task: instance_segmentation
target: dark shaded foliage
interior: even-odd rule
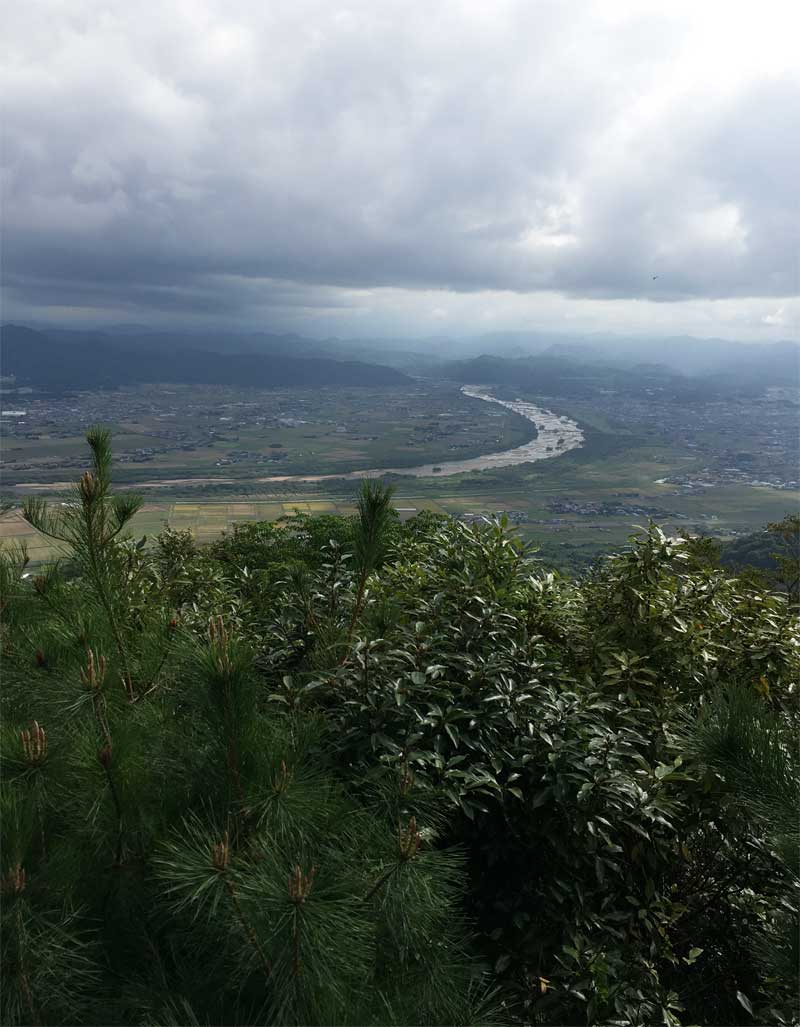
[[[65,577],[57,567],[28,578],[22,551],[2,557],[3,740],[2,753],[3,1023],[159,1024],[793,1023],[796,1009],[797,817],[798,623],[787,598],[726,575],[685,542],[652,527],[578,583],[546,571],[503,523],[473,527],[426,514],[400,526],[380,485],[365,486],[357,518],[297,518],[280,525],[249,525],[200,550],[185,533],[165,532],[149,550],[123,537],[130,501],[113,496],[104,471],[103,438],[94,437],[95,469],[61,519],[39,504],[27,508],[31,521],[63,538],[79,572]]]

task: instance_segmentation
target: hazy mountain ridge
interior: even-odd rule
[[[699,340],[676,340],[675,345],[632,349],[625,355],[618,351],[609,353],[588,347],[556,343],[538,353],[521,357],[485,352],[469,360],[451,361],[442,365],[441,372],[444,376],[473,383],[520,385],[540,391],[587,395],[597,388],[638,391],[644,388],[668,389],[684,398],[759,392],[770,386],[792,386],[800,383],[800,347],[792,342],[758,345],[731,343],[712,347],[704,354]],[[684,351],[688,354],[685,369],[681,367]]]
[[[363,386],[401,385],[410,382],[408,376],[390,367],[352,360],[340,360],[308,354],[289,356],[282,352],[244,353],[217,351],[186,347],[170,349],[162,336],[147,337],[148,345],[128,337],[121,339],[102,333],[56,332],[46,334],[16,325],[5,325],[0,332],[0,369],[4,375],[15,375],[19,381],[43,386],[94,388],[157,381],[197,384],[224,384],[267,388],[289,386],[319,387],[332,385]]]
[[[639,393],[648,389],[666,390],[678,398],[698,398],[709,393],[709,383],[688,378],[663,365],[641,364],[628,368],[624,368],[599,362],[579,362],[573,359],[546,354],[521,358],[506,358],[484,354],[472,360],[454,362],[442,365],[441,376],[469,383],[502,385],[546,394],[569,395],[577,397],[588,397],[603,391]]]
[[[432,337],[425,339],[380,338],[372,339],[310,338],[291,333],[220,331],[163,331],[136,325],[115,326],[107,330],[37,329],[7,324],[2,330],[5,370],[24,378],[34,375],[41,384],[108,384],[114,381],[157,380],[259,385],[401,384],[408,374],[492,384],[522,384],[542,390],[584,394],[596,387],[639,388],[652,384],[676,389],[683,394],[749,391],[800,382],[800,346],[792,341],[758,344],[687,337],[637,339],[598,333],[587,336],[533,332],[490,333],[469,338]]]

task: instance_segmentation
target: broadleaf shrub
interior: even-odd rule
[[[725,1024],[796,1023],[798,895],[798,628],[791,600],[698,562],[686,540],[670,539],[654,524],[578,582],[547,571],[504,523],[469,526],[428,514],[399,525],[379,484],[365,490],[358,519],[298,517],[280,526],[249,525],[204,548],[169,530],[147,547],[123,536],[133,502],[111,492],[103,436],[94,434],[99,485],[84,481],[67,530],[41,502],[28,509],[32,522],[65,535],[66,565],[29,573],[23,552],[8,550],[0,558],[3,669],[2,806],[3,1023],[15,1024],[483,1024],[492,1023]]]

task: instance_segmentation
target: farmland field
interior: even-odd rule
[[[412,387],[293,390],[251,390],[209,386],[145,386],[51,396],[26,397],[24,418],[4,422],[3,486],[68,482],[86,462],[84,436],[89,425],[101,422],[113,432],[118,482],[129,483],[172,478],[247,479],[258,476],[335,473],[388,465],[405,466],[472,457],[521,445],[536,434],[530,423],[508,409],[462,395],[454,383],[422,382]]]
[[[83,434],[90,423],[114,412],[115,481],[141,490],[146,502],[132,524],[133,535],[153,537],[166,525],[190,531],[201,543],[212,539],[235,523],[319,513],[352,514],[358,482],[341,478],[321,480],[280,480],[285,474],[339,474],[360,467],[409,466],[432,460],[446,461],[511,448],[530,438],[531,424],[503,407],[462,396],[456,384],[420,382],[414,390],[287,391],[270,393],[211,388],[127,389],[110,394],[93,393],[40,402],[4,439],[3,497],[14,507],[0,518],[0,540],[24,539],[33,561],[49,560],[56,550],[21,519],[18,505],[26,493],[36,491],[57,503],[68,501],[66,489],[87,464]],[[798,460],[792,440],[796,408],[784,400],[734,401],[717,408],[661,409],[619,405],[613,396],[582,400],[533,395],[526,397],[577,421],[585,435],[582,446],[553,459],[443,477],[414,478],[393,475],[396,508],[404,520],[424,508],[469,520],[506,514],[522,536],[540,546],[549,560],[571,566],[624,543],[634,528],[652,518],[672,532],[689,531],[728,537],[751,532],[799,508],[800,492],[788,479]]]
[[[618,485],[562,485],[513,487],[468,491],[453,487],[444,490],[441,480],[411,492],[398,487],[393,502],[402,520],[424,509],[468,519],[506,514],[525,540],[536,543],[547,557],[559,563],[566,554],[583,554],[587,559],[601,551],[621,546],[638,525],[646,524],[648,517],[634,511],[649,504],[669,512],[666,517],[654,517],[669,530],[703,531],[723,538],[755,531],[798,506],[800,493],[733,487],[695,496],[669,496],[667,487],[655,485],[620,504],[631,512],[600,516],[589,513],[558,513],[550,505],[567,497],[577,505],[620,501]],[[261,520],[276,520],[296,514],[353,514],[353,494],[307,496],[302,499],[278,497],[263,501],[212,500],[147,502],[134,520],[131,531],[135,537],[156,535],[166,526],[190,531],[199,542],[208,542],[236,523]],[[57,548],[23,521],[17,508],[0,516],[0,542],[15,539],[25,542],[33,563],[57,556]]]

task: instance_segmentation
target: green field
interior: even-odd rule
[[[165,526],[190,530],[200,542],[210,541],[234,523],[316,513],[352,514],[357,480],[271,481],[272,476],[344,472],[361,467],[399,466],[463,458],[516,446],[530,437],[531,423],[503,407],[464,397],[453,383],[420,382],[414,389],[261,392],[212,388],[155,387],[78,395],[30,410],[31,423],[4,441],[4,496],[17,507],[0,517],[0,540],[24,539],[34,562],[52,558],[55,548],[22,520],[17,505],[26,493],[35,489],[58,503],[67,500],[66,483],[76,481],[86,463],[85,425],[116,413],[114,425],[115,482],[141,489],[146,503],[132,524],[133,535],[153,537]],[[757,486],[725,478],[725,463],[742,458],[745,468],[775,449],[771,431],[794,415],[774,405],[765,417],[736,417],[738,407],[719,410],[709,419],[703,407],[677,415],[668,407],[649,420],[642,414],[631,419],[610,397],[583,400],[529,397],[578,421],[586,436],[581,448],[535,463],[444,477],[395,478],[395,504],[404,520],[425,508],[466,518],[507,513],[519,531],[557,565],[574,566],[621,544],[651,516],[669,532],[706,533],[728,538],[749,533],[800,508],[798,489]],[[681,480],[708,477],[709,466],[717,467],[712,487],[686,486]],[[131,454],[148,447],[162,450],[140,463],[131,462]],[[790,446],[780,458],[790,468],[793,458]],[[242,459],[224,456],[244,452]]]
[[[327,474],[386,466],[407,466],[465,458],[514,447],[527,441],[534,435],[530,422],[510,410],[462,395],[454,383],[422,382],[409,387],[376,389],[251,390],[216,387],[129,387],[107,393],[92,392],[29,401],[24,424],[7,426],[3,447],[3,479],[5,488],[70,481],[85,463],[85,431],[90,423],[100,423],[112,430],[117,482],[129,484],[178,478],[202,478],[245,481],[274,475]]]
[[[588,502],[606,501],[620,490],[619,477],[613,483],[542,485],[533,484],[468,490],[442,481],[415,481],[412,489],[397,488],[393,502],[403,520],[424,509],[454,515],[490,515],[505,512],[525,518],[516,526],[523,537],[540,545],[545,554],[557,557],[559,548],[571,547],[588,555],[619,546],[648,518],[634,514],[600,518],[591,515],[555,514],[546,506],[549,500],[565,496]],[[351,515],[354,511],[353,493],[308,495],[301,498],[284,495],[257,502],[246,498],[219,500],[181,498],[170,501],[147,502],[132,523],[132,535],[154,537],[164,527],[190,530],[199,542],[208,542],[236,523],[261,520],[275,520],[298,513]],[[680,518],[669,517],[658,520],[670,531],[701,531],[724,537],[755,531],[799,507],[800,493],[742,487],[711,490],[703,496],[665,496],[668,488],[652,484],[637,502],[652,503],[684,515]],[[56,546],[24,522],[18,508],[0,516],[0,541],[23,540],[34,563],[57,556]],[[625,478],[630,485],[637,480]]]

